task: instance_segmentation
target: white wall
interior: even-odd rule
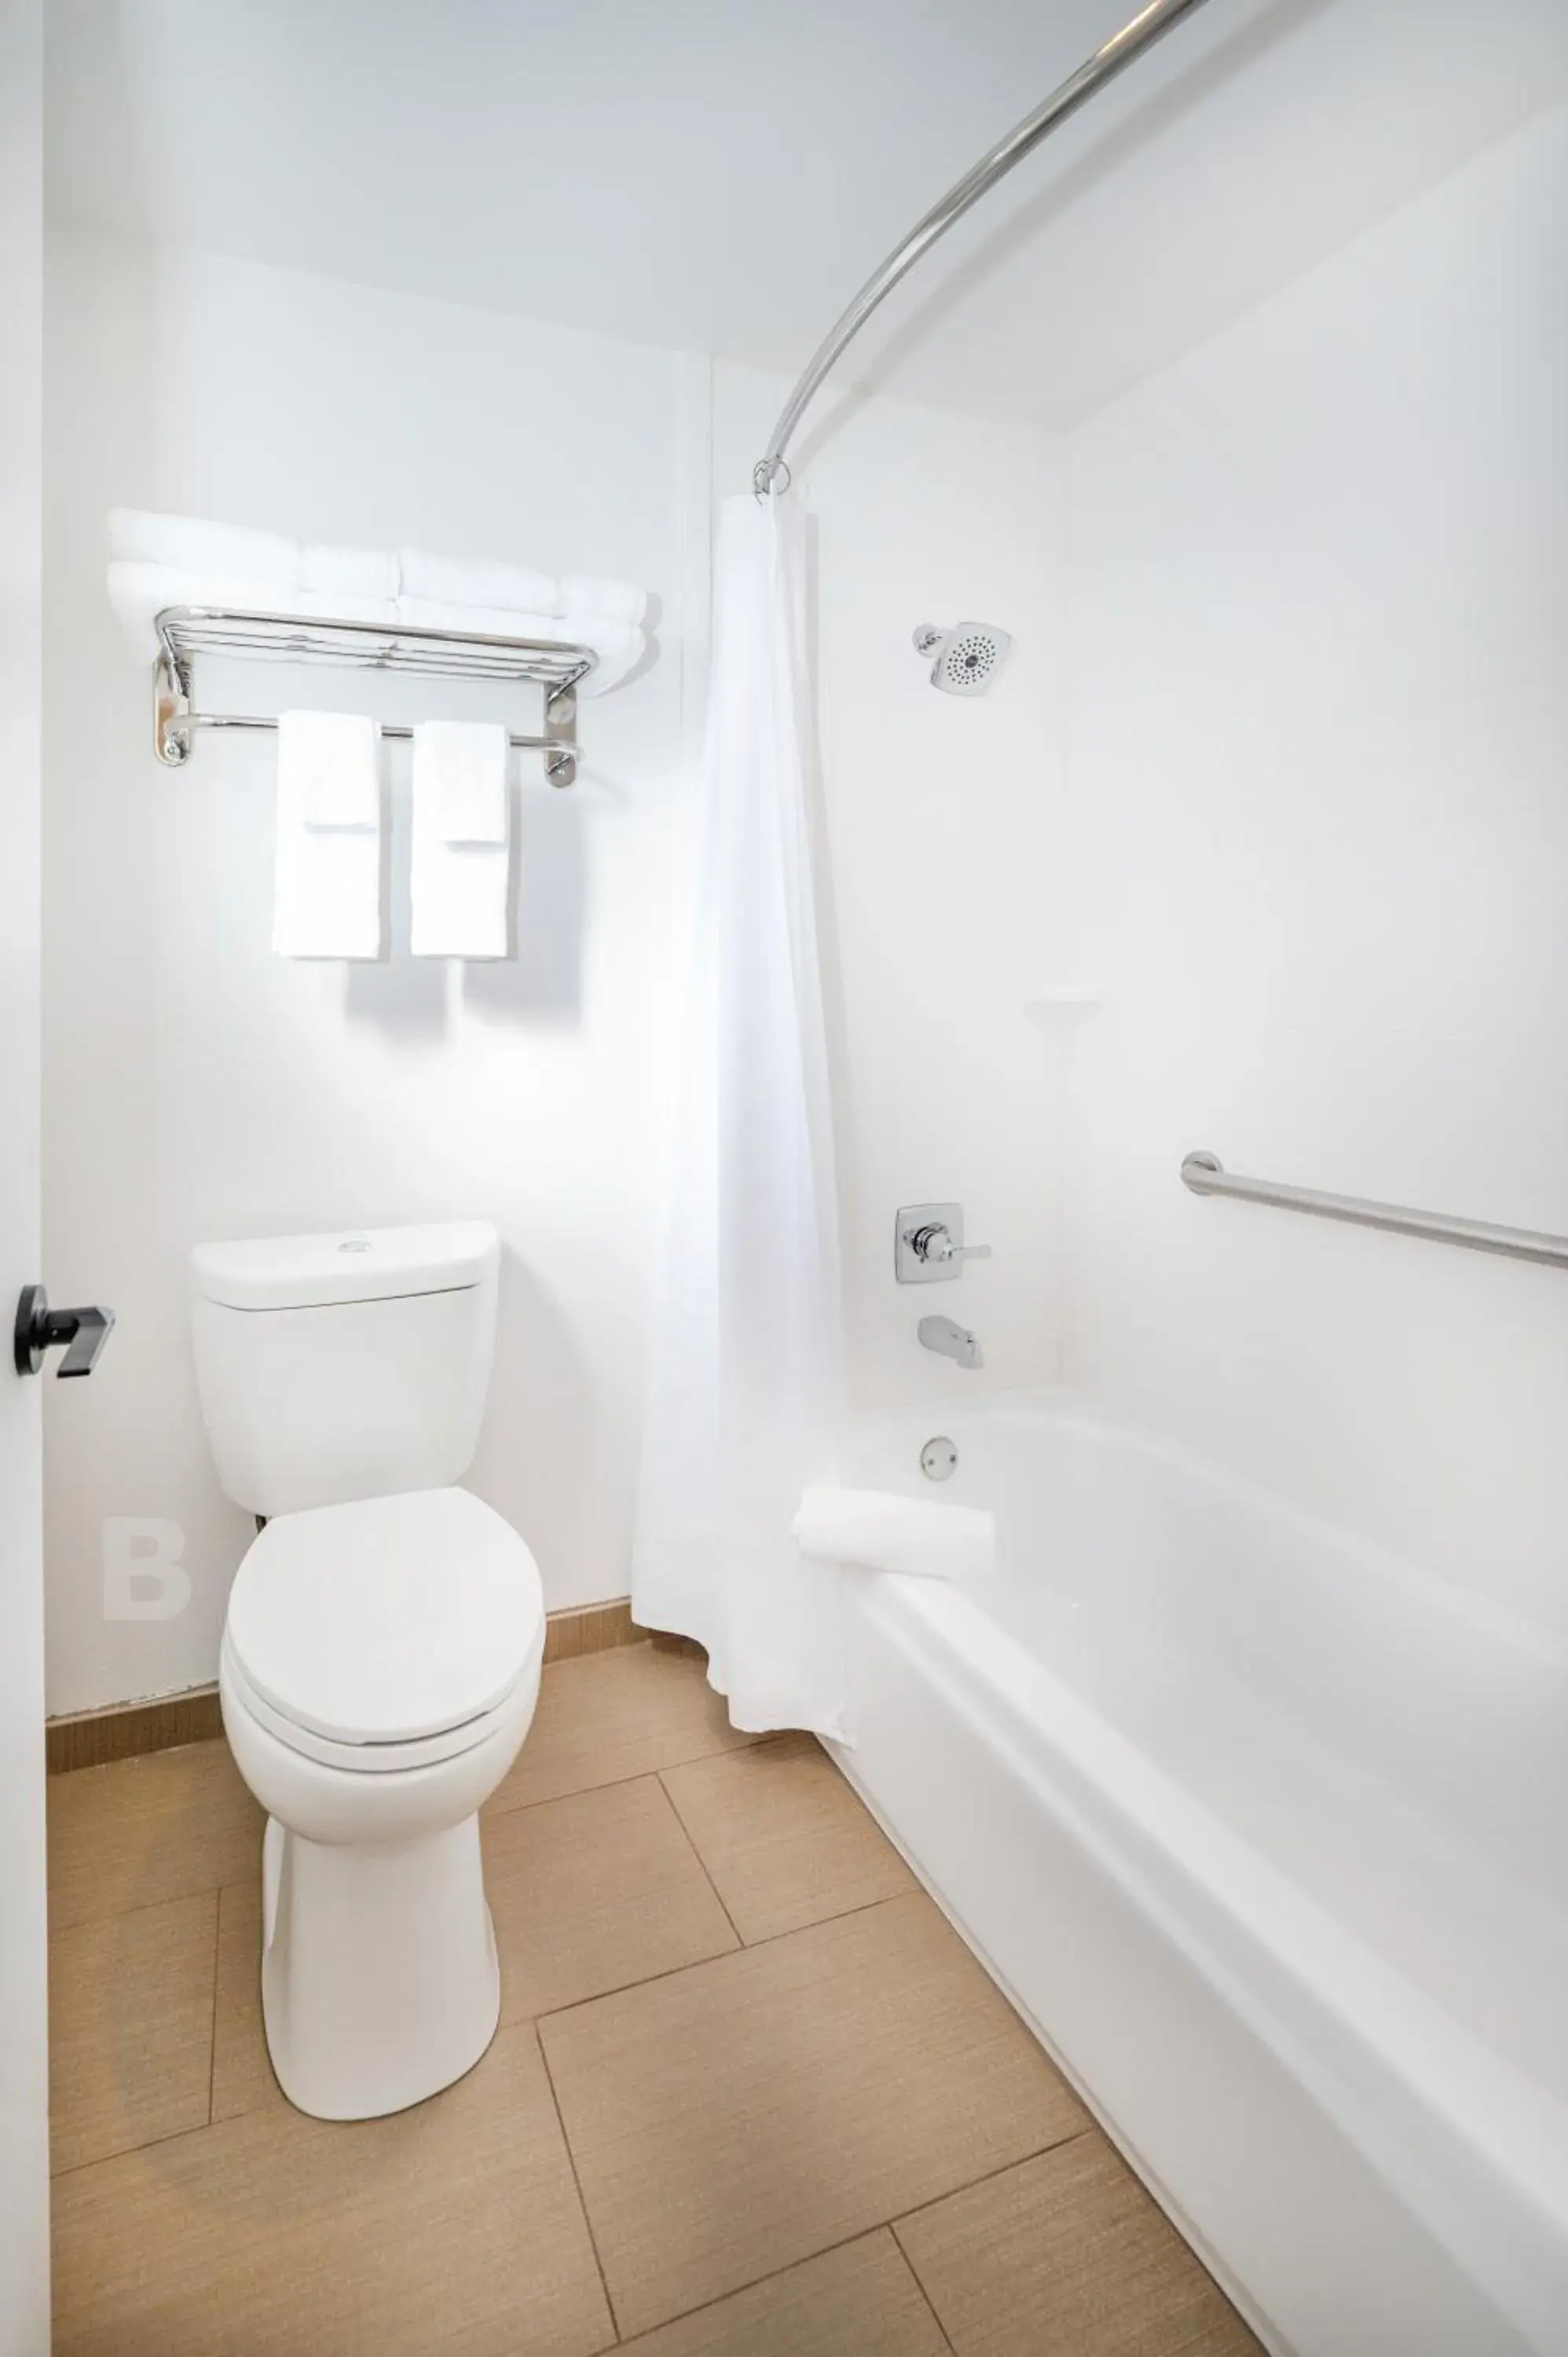
[[[48,1397],[51,1708],[183,1686],[212,1676],[227,1585],[251,1526],[217,1491],[198,1416],[187,1340],[186,1255],[197,1239],[475,1214],[495,1218],[506,1245],[496,1379],[474,1484],[530,1537],[554,1605],[622,1591],[637,1411],[644,1254],[657,1184],[647,1141],[660,1102],[682,754],[682,436],[695,431],[697,489],[705,489],[705,421],[681,415],[691,368],[662,354],[246,264],[59,242],[50,274],[46,1080],[48,1265],[57,1296],[112,1302],[121,1322],[93,1381]],[[394,888],[393,954],[379,967],[284,963],[269,952],[272,738],[203,740],[188,772],[166,773],[149,757],[147,673],[126,651],[103,597],[104,512],[115,501],[246,521],[315,539],[499,554],[649,583],[664,600],[656,667],[582,712],[583,782],[559,795],[520,756],[522,888],[517,962],[463,969],[406,954],[406,891]],[[184,1528],[194,1597],[174,1620],[105,1621],[101,1566],[105,1516],[170,1517]],[[384,716],[495,708],[480,690],[209,666],[199,672],[199,694],[218,709],[372,698]],[[394,806],[404,806],[407,752],[392,752]],[[538,692],[520,692],[516,726],[537,726]]]
[[[122,1320],[93,1382],[49,1395],[50,1708],[63,1711],[210,1678],[228,1584],[250,1525],[218,1492],[202,1439],[187,1345],[186,1256],[195,1240],[354,1222],[484,1214],[504,1236],[503,1309],[490,1410],[472,1485],[517,1523],[540,1556],[551,1606],[625,1592],[645,1287],[657,1210],[693,727],[700,715],[709,489],[744,486],[779,389],[721,371],[713,436],[704,362],[210,256],[147,253],[61,234],[50,252],[46,1077],[48,1269],[59,1297],[108,1300]],[[1029,432],[877,401],[845,413],[807,474],[822,522],[824,771],[843,948],[846,1226],[856,1388],[944,1399],[956,1383],[1028,1381],[1054,1366],[1056,1278],[1039,1044],[1021,1016],[1055,783],[1056,482],[1048,444]],[[494,554],[643,580],[662,600],[658,665],[581,714],[584,783],[558,796],[525,770],[521,804],[525,886],[518,963],[459,971],[410,962],[402,924],[388,963],[363,969],[283,964],[269,953],[271,740],[205,740],[184,775],[152,762],[146,673],[126,653],[103,597],[103,514],[116,501],[225,517],[311,538]],[[915,1348],[916,1297],[891,1283],[891,1215],[905,1199],[959,1194],[999,1259],[940,1296],[983,1330],[991,1368],[971,1379]],[[172,1620],[105,1621],[102,1565],[105,1517],[168,1517],[184,1528],[193,1598]],[[1015,666],[991,698],[966,704],[933,694],[908,642],[915,622],[965,611],[1017,632]],[[217,709],[365,698],[350,676],[203,666],[199,691]],[[374,700],[386,717],[436,709],[435,693],[378,682]],[[479,692],[450,687],[440,708],[473,709]],[[400,810],[407,756],[391,756]]]
[[[1186,1195],[1176,1174],[1187,1148],[1211,1147],[1234,1169],[1497,1221],[1568,1232],[1568,114],[1557,112],[1482,158],[1085,428],[1070,447],[1071,775],[1084,882],[1080,962],[1107,993],[1078,1046],[1070,1373],[1104,1399],[1427,1563],[1568,1626],[1568,1280],[1555,1272]]]

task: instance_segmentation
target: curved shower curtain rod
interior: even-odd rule
[[[1206,0],[1150,0],[1150,5],[1107,42],[942,197],[868,279],[817,350],[791,393],[774,428],[767,452],[753,470],[753,486],[758,495],[771,489],[781,470],[789,482],[785,449],[808,406],[841,354],[890,292],[921,256],[982,197],[1058,125]]]

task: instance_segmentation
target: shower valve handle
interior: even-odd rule
[[[909,1236],[910,1246],[917,1257],[927,1263],[948,1264],[973,1258],[987,1258],[993,1256],[990,1245],[959,1245],[954,1243],[948,1228],[943,1223],[931,1223],[913,1231]]]

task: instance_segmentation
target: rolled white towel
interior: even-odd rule
[[[283,615],[307,619],[354,621],[394,626],[399,618],[395,601],[310,592],[263,579],[182,570],[157,565],[119,562],[108,566],[108,596],[135,656],[150,663],[159,652],[154,618],[166,608],[187,606]]]
[[[803,1555],[860,1566],[961,1581],[985,1577],[994,1569],[996,1551],[995,1518],[990,1511],[911,1498],[900,1494],[823,1485],[807,1488],[791,1528]]]
[[[559,603],[559,585],[555,578],[534,570],[497,560],[453,558],[409,547],[399,553],[400,594],[406,597],[446,606],[496,608],[512,613],[552,614]]]
[[[640,627],[647,613],[648,592],[633,584],[608,579],[570,575],[562,577],[558,610],[563,616],[585,615]]]
[[[400,591],[400,569],[396,556],[389,552],[334,546],[328,544],[306,544],[302,551],[298,579],[300,587],[326,597],[339,594],[360,598],[393,599]]]
[[[206,575],[230,580],[266,581],[276,587],[296,583],[303,554],[297,544],[279,534],[204,520],[116,507],[108,515],[111,562],[161,566],[191,575]]]
[[[575,615],[557,622],[557,633],[572,641],[590,646],[597,658],[596,669],[580,684],[578,694],[588,697],[604,695],[620,683],[639,664],[649,642],[643,630],[630,623],[607,621],[597,617]]]

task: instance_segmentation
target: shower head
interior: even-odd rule
[[[950,694],[971,695],[985,693],[999,673],[1012,643],[1009,634],[996,627],[968,619],[944,630],[929,624],[920,624],[912,636],[917,653],[934,658],[930,677],[932,685]]]

